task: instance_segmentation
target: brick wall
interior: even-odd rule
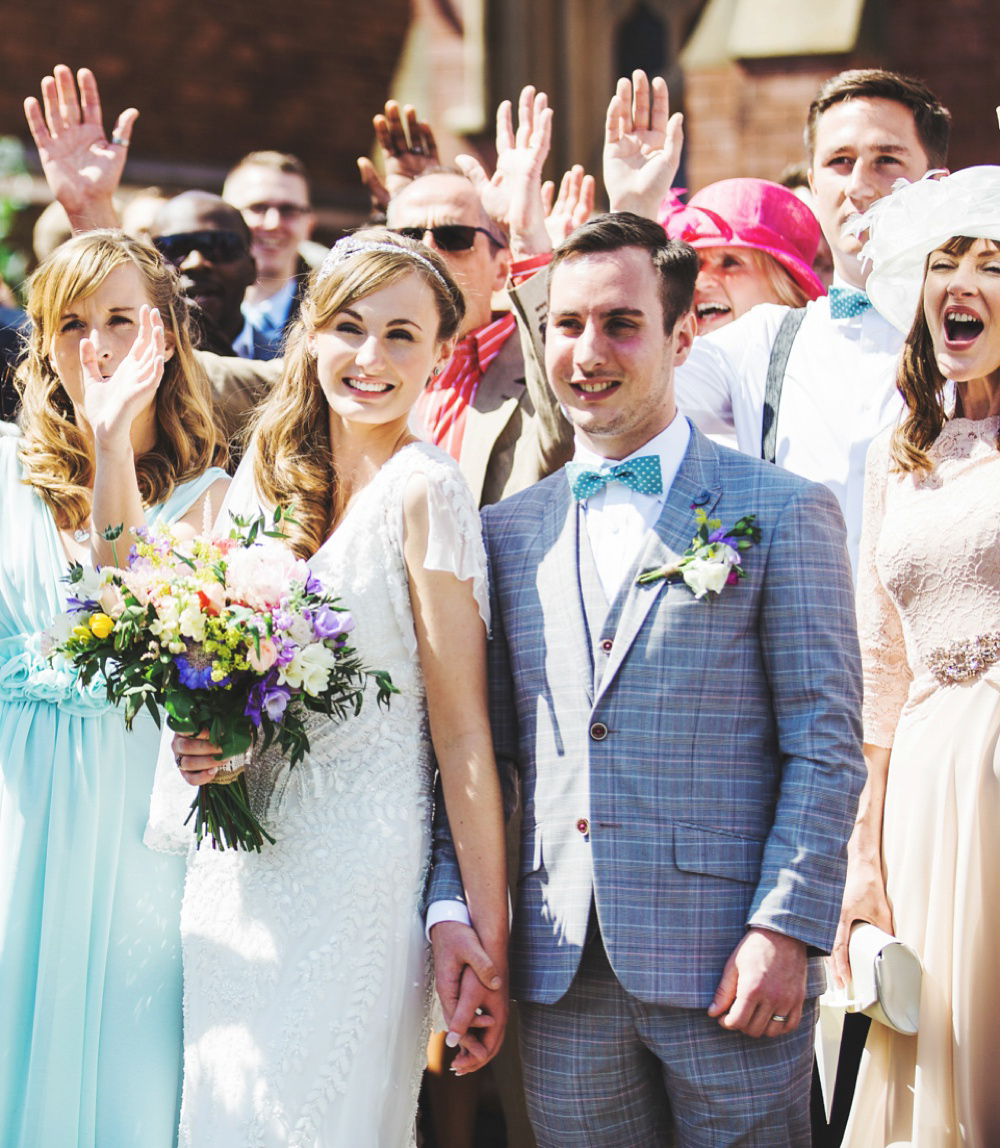
[[[57,63],[92,67],[99,80],[108,132],[118,112],[130,103],[141,110],[126,176],[134,182],[166,181],[173,172],[177,183],[218,187],[227,168],[245,152],[260,147],[290,151],[301,157],[312,174],[317,201],[366,204],[358,184],[355,158],[372,148],[370,120],[386,99],[410,17],[410,0],[296,0],[265,3],[260,0],[21,0],[4,5],[0,63],[5,82],[0,90],[0,134],[14,134],[30,142],[21,108],[24,96],[39,93],[39,80]]]
[[[1000,101],[1000,55],[995,50],[996,0],[950,0],[947,5],[934,0],[882,0],[879,34],[873,47],[855,55],[738,62],[685,73],[685,99],[688,181],[692,189],[735,175],[776,179],[786,164],[804,159],[802,134],[807,106],[823,80],[848,67],[879,66],[922,77],[954,114],[950,167],[956,169],[978,163],[1000,163],[1000,133],[994,108]]]

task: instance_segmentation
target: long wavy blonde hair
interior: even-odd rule
[[[51,362],[51,349],[60,318],[74,302],[93,293],[118,268],[132,266],[140,272],[151,306],[158,307],[175,353],[167,360],[155,400],[157,438],[153,448],[136,459],[136,477],[145,506],[165,501],[178,483],[198,476],[214,461],[224,461],[225,448],[219,443],[208,398],[208,383],[192,351],[187,303],[180,292],[177,276],[152,247],[116,231],[94,231],[72,238],[56,249],[29,279],[27,310],[32,324],[25,357],[15,380],[21,397],[19,454],[26,479],[48,504],[60,529],[75,529],[85,522],[90,513],[95,460],[92,436],[77,424],[75,409]]]
[[[892,460],[898,470],[905,472],[931,472],[934,462],[928,452],[943,428],[948,416],[944,404],[944,391],[947,380],[938,367],[930,330],[925,316],[921,291],[921,301],[913,324],[904,345],[897,373],[897,385],[906,405],[906,416],[893,433],[890,450]],[[966,237],[953,237],[938,248],[951,256],[961,257],[980,240]],[[956,415],[962,416],[961,399],[959,394]],[[1000,241],[989,240],[992,246],[1000,252]],[[925,282],[930,256],[924,272]]]
[[[327,326],[338,313],[355,302],[415,272],[431,289],[439,317],[437,339],[443,342],[458,332],[465,310],[463,297],[440,258],[429,248],[383,229],[373,228],[356,233],[345,242],[342,258],[335,247],[326,264],[313,274],[298,317],[288,337],[281,381],[259,407],[251,432],[254,450],[254,479],[258,493],[267,504],[293,509],[295,522],[284,525],[291,548],[301,557],[309,558],[325,540],[342,510],[330,435],[329,408],[317,375],[316,362],[308,347],[310,334]]]

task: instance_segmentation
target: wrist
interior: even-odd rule
[[[115,229],[119,227],[119,220],[112,198],[108,196],[87,197],[81,196],[70,200],[64,196],[60,201],[68,217],[73,233],[78,234],[98,229]]]
[[[552,251],[552,242],[543,224],[530,230],[511,229],[509,249],[513,261],[528,259],[547,254]]]

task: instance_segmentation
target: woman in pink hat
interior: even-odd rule
[[[820,228],[811,210],[787,189],[769,181],[752,178],[735,178],[716,182],[697,192],[685,206],[673,193],[661,204],[660,220],[670,237],[686,241],[698,250],[701,262],[694,300],[699,335],[710,332],[736,319],[758,303],[772,303],[799,308],[825,292],[812,267],[820,239]]]

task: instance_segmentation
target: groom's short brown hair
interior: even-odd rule
[[[666,334],[671,334],[678,319],[691,308],[700,261],[695,250],[686,242],[668,238],[662,226],[654,221],[627,211],[598,215],[576,229],[555,251],[548,269],[549,285],[556,268],[569,259],[585,255],[611,252],[629,248],[639,248],[647,251],[660,282],[660,294]]]

